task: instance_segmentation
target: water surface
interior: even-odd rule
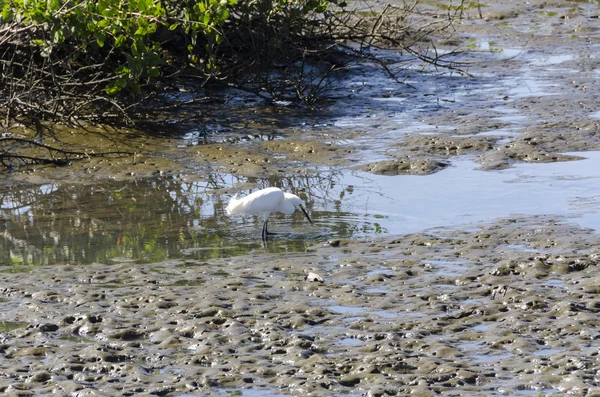
[[[586,227],[600,230],[600,152],[584,152],[584,160],[546,164],[519,164],[510,169],[499,171],[480,171],[474,159],[456,158],[447,169],[429,176],[378,176],[359,171],[339,170],[279,179],[246,179],[217,173],[206,181],[189,181],[183,176],[140,179],[134,182],[103,182],[92,185],[78,184],[51,184],[13,188],[3,191],[1,205],[3,230],[0,235],[1,261],[6,265],[111,263],[126,260],[150,262],[182,257],[200,258],[225,257],[265,251],[260,241],[261,217],[251,216],[228,217],[224,210],[235,186],[252,184],[258,188],[275,185],[294,192],[305,200],[314,222],[310,226],[299,212],[291,216],[271,216],[270,229],[279,232],[266,246],[270,252],[302,251],[316,242],[339,238],[367,238],[379,235],[398,235],[438,227],[457,227],[504,217],[548,214],[568,218]]]

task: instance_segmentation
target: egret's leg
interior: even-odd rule
[[[267,229],[267,223],[265,220],[265,231],[266,235],[275,235],[279,233],[276,232],[269,232]]]
[[[267,236],[270,235],[275,235],[276,233],[269,232],[268,229],[267,225],[268,223],[268,218],[270,214],[271,213],[267,212],[265,213],[264,214],[264,219],[262,235],[263,240],[266,240]]]
[[[262,237],[263,242],[266,241],[268,233],[267,228],[267,220],[266,220],[263,222]]]

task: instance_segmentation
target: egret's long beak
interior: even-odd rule
[[[312,221],[310,217],[302,205],[299,205],[299,207],[309,222],[310,223],[312,224]]]

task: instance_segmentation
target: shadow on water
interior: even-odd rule
[[[338,187],[339,174],[331,173],[305,175],[294,178],[243,179],[227,174],[213,174],[205,181],[187,181],[184,177],[174,176],[125,182],[106,181],[92,185],[76,184],[54,184],[18,186],[0,190],[0,208],[2,227],[0,234],[0,265],[32,265],[110,263],[114,261],[131,261],[154,262],[181,257],[203,259],[265,252],[260,239],[261,218],[254,216],[227,217],[225,209],[232,194],[229,188],[237,183],[251,184],[256,188],[275,186],[294,192],[304,199],[315,224],[309,225],[299,211],[292,216],[272,215],[269,222],[271,230],[279,233],[268,242],[267,248],[270,253],[304,251],[308,245],[333,237],[359,237],[382,230],[373,220],[344,211],[342,201],[354,192],[352,186]],[[323,202],[333,203],[330,207],[322,206]]]

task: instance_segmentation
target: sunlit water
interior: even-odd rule
[[[340,238],[366,238],[385,235],[398,235],[439,227],[460,227],[512,216],[551,214],[600,231],[600,152],[584,152],[584,160],[546,164],[518,164],[513,168],[501,171],[481,171],[472,159],[457,158],[449,168],[430,176],[378,176],[356,171],[328,171],[282,180],[254,180],[257,189],[274,184],[299,194],[306,202],[314,223],[310,226],[299,211],[292,216],[271,216],[270,229],[279,233],[266,246],[270,252],[300,251],[317,242]],[[224,210],[231,196],[222,192],[240,182],[247,182],[229,175],[215,175],[210,182],[188,182],[185,177],[142,179],[135,182],[109,182],[92,185],[51,184],[3,191],[1,207],[3,229],[0,235],[0,257],[3,264],[108,263],[125,260],[154,261],[176,258],[210,258],[265,252],[260,240],[261,218],[254,216],[227,217]]]
[[[364,238],[387,235],[398,235],[440,227],[462,227],[509,216],[548,214],[566,218],[586,227],[600,230],[600,152],[585,152],[585,160],[547,164],[518,164],[504,171],[480,171],[475,158],[455,157],[447,169],[429,176],[379,176],[343,169],[320,169],[301,175],[252,179],[217,173],[192,178],[187,175],[142,179],[131,182],[97,182],[93,185],[61,183],[0,189],[0,265],[16,265],[110,263],[121,261],[153,262],[177,258],[205,259],[266,252],[260,240],[261,218],[253,216],[229,218],[224,211],[233,190],[241,184],[258,188],[277,186],[294,192],[305,200],[314,223],[310,226],[299,212],[291,216],[272,216],[269,230],[281,232],[266,245],[270,253],[301,251],[316,243],[338,238]],[[358,128],[365,132],[350,143],[368,146],[359,154],[365,162],[386,158],[387,148],[407,134],[444,133],[453,127],[428,125],[426,116],[451,106],[487,106],[483,98],[538,96],[556,94],[554,86],[525,68],[514,76],[499,80],[492,76],[466,80],[456,74],[440,76],[415,74],[418,90],[391,83],[387,77],[377,77],[372,67],[356,71],[339,86],[340,97],[353,93],[343,100],[350,103],[348,115],[334,117],[328,113],[279,116],[276,109],[265,117],[283,125],[277,128],[299,128],[304,133],[327,133],[328,125],[338,129]],[[210,126],[198,131],[197,123],[179,123],[183,146],[197,145],[220,138],[215,133],[233,137],[245,130],[249,111],[222,110],[232,122],[226,127]],[[520,133],[523,116],[511,108],[495,105],[489,111],[509,126],[491,132],[498,137],[513,137]],[[249,133],[248,139],[277,131],[272,123],[257,123],[265,127]],[[527,54],[532,64],[545,61],[544,54]],[[519,48],[499,56],[523,56]],[[553,65],[570,59],[554,57]],[[360,108],[362,114],[351,114]]]

